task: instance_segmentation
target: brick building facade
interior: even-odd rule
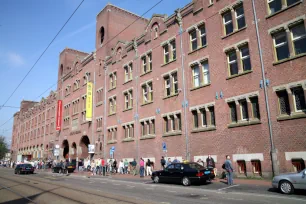
[[[59,145],[61,158],[81,159],[88,157],[88,144],[95,144],[95,157],[110,157],[110,148],[115,147],[114,157],[117,159],[150,158],[158,169],[160,156],[197,161],[199,159],[206,160],[207,155],[211,154],[215,160],[217,168],[221,168],[227,154],[232,156],[237,176],[271,176],[272,168],[271,151],[275,160],[275,172],[297,171],[305,167],[306,153],[306,31],[306,3],[301,0],[254,1],[256,12],[260,45],[257,36],[252,0],[195,0],[170,16],[154,14],[149,20],[112,5],[108,5],[97,15],[96,34],[96,52],[88,53],[66,48],[60,53],[57,90],[38,103],[26,101],[22,101],[20,113],[15,113],[12,144],[13,155],[29,155],[33,158],[51,157],[54,145]],[[89,81],[94,83],[93,100],[93,115],[92,122],[86,121],[86,85]],[[60,131],[55,131],[54,125],[57,100],[63,100],[62,127]],[[270,112],[271,129],[269,129],[262,71],[263,66],[265,70],[266,87]],[[167,154],[162,151],[162,142],[167,143]],[[120,32],[133,21],[132,26]],[[263,53],[261,62],[260,51]]]

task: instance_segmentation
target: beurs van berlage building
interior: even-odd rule
[[[67,48],[60,53],[58,71],[58,89],[39,102],[22,101],[20,112],[15,113],[12,146],[14,159],[54,158],[52,149],[59,147],[59,158],[82,159],[88,157],[88,145],[95,145],[94,158],[104,157],[110,159],[110,149],[114,149],[113,156],[117,159],[149,158],[156,163],[154,168],[160,168],[160,156],[196,161],[205,159],[211,153],[219,170],[227,154],[232,158],[237,176],[271,176],[272,173],[295,171],[305,168],[306,152],[306,107],[305,103],[306,89],[306,2],[301,0],[254,1],[254,8],[251,0],[195,0],[182,8],[177,10],[170,16],[154,14],[151,19],[142,18],[130,12],[109,4],[97,15],[96,34],[96,52],[87,53]],[[166,145],[167,153],[162,150],[163,141]]]

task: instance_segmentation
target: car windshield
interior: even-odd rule
[[[24,167],[32,167],[32,165],[30,164],[24,164]]]
[[[205,168],[203,166],[196,163],[190,163],[188,164],[190,168],[198,170],[201,170]]]

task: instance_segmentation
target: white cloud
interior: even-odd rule
[[[8,52],[7,54],[7,58],[8,62],[11,66],[17,67],[21,66],[25,64],[25,61],[22,56],[16,53],[12,52]]]

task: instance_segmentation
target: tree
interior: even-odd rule
[[[8,152],[8,145],[5,140],[5,137],[0,135],[0,159],[4,158],[6,153]]]

